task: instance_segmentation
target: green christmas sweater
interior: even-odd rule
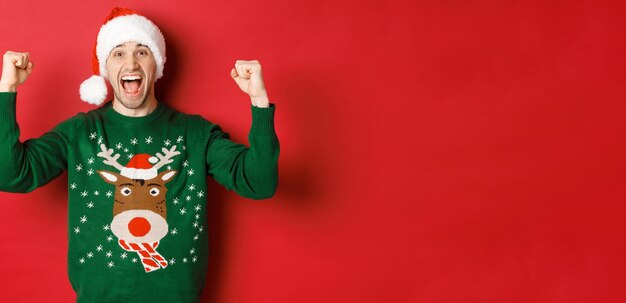
[[[66,170],[68,174],[68,216],[69,224],[68,271],[70,282],[77,295],[77,302],[197,302],[204,283],[208,257],[206,202],[211,196],[207,191],[206,176],[210,175],[219,183],[245,197],[259,199],[272,197],[277,185],[277,167],[279,144],[274,128],[275,106],[260,108],[252,106],[252,125],[249,135],[250,147],[233,142],[221,128],[199,116],[180,113],[159,102],[157,109],[145,117],[126,117],[113,110],[110,102],[97,109],[74,116],[40,137],[20,142],[18,125],[15,118],[16,93],[0,93],[0,190],[11,192],[28,192],[46,184]]]

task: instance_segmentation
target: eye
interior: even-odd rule
[[[158,188],[154,188],[150,189],[150,194],[153,196],[155,196],[159,195],[160,192]]]
[[[128,196],[132,193],[131,189],[127,187],[123,187],[120,191],[122,195],[127,196]]]
[[[144,50],[146,49],[142,50],[139,50],[138,53],[140,56],[145,56],[149,55],[149,54],[148,50]]]
[[[122,55],[122,53],[120,52],[114,52],[113,55],[113,57],[121,57]]]

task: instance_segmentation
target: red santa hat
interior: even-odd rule
[[[126,166],[121,171],[121,175],[131,179],[138,179],[147,180],[155,178],[158,174],[157,170],[152,165],[158,162],[157,158],[148,154],[138,154],[133,156]]]
[[[108,77],[106,69],[106,61],[111,51],[117,46],[126,42],[134,42],[145,45],[151,50],[156,62],[156,72],[155,79],[160,79],[163,75],[163,70],[166,59],[165,52],[165,41],[163,35],[156,25],[146,18],[137,14],[132,10],[125,8],[116,7],[111,12],[100,29],[93,49],[92,66],[94,75],[83,82],[80,86],[80,96],[82,100],[88,103],[98,105],[102,103],[106,98],[107,94],[107,86],[105,81]]]

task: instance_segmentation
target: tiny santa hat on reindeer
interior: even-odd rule
[[[156,25],[146,18],[129,9],[125,8],[115,7],[111,12],[100,29],[93,49],[92,66],[94,75],[89,78],[82,83],[79,90],[81,99],[86,102],[92,104],[99,105],[106,99],[107,93],[107,86],[105,80],[109,78],[106,69],[106,61],[111,51],[117,46],[126,42],[135,42],[147,46],[152,52],[156,62],[156,72],[155,79],[160,79],[163,75],[163,70],[166,59],[165,52],[165,41],[163,35]]]
[[[157,158],[148,154],[138,154],[133,156],[127,165],[122,169],[120,174],[128,178],[138,180],[136,179],[147,180],[152,179],[156,177],[158,173],[156,168],[152,165],[158,162]]]

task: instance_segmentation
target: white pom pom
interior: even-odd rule
[[[107,96],[107,88],[105,80],[103,77],[94,75],[89,78],[81,83],[79,92],[82,100],[90,104],[99,105],[104,102]]]
[[[158,158],[157,158],[153,156],[152,156],[150,157],[149,157],[148,161],[152,164],[154,164],[158,162]]]

